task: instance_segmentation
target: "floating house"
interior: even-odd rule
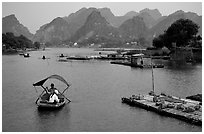
[[[141,53],[139,54],[135,54],[131,55],[130,59],[127,60],[129,61],[113,61],[109,63],[114,64],[125,65],[133,67],[146,68],[152,68],[150,67],[157,68],[162,68],[165,66],[162,64],[152,64],[152,58],[149,56],[145,55]]]
[[[149,56],[145,56],[145,55],[141,53],[139,54],[135,54],[131,56],[131,60],[130,61],[132,65],[143,65],[141,66],[146,65],[151,65],[151,58]]]

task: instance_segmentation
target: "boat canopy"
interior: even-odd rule
[[[58,75],[52,75],[40,81],[33,84],[33,86],[42,86],[45,82],[46,81],[49,79],[57,79],[64,83],[68,86],[69,86],[69,85],[66,80],[62,77]]]

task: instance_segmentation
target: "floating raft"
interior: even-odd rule
[[[66,58],[69,60],[90,60],[90,58],[88,57],[78,57],[74,56],[70,56]]]
[[[123,61],[114,61],[110,62],[112,64],[116,64],[128,66],[142,68],[151,68],[153,65],[153,68],[164,68],[164,65],[160,64],[153,64],[152,66],[150,65],[139,65],[133,64],[129,62]]]
[[[194,101],[187,99],[183,99],[175,97],[159,96],[162,97],[163,97],[165,101],[164,102],[166,106],[167,107],[161,107],[161,105],[156,105],[159,104],[152,100],[154,100],[154,96],[150,95],[148,95],[140,97],[136,96],[136,98],[133,94],[133,96],[128,98],[124,97],[122,99],[122,103],[124,103],[128,104],[132,106],[140,107],[147,110],[153,111],[159,114],[167,116],[176,118],[199,126],[202,125],[202,107],[198,101]],[[193,106],[191,107],[200,106],[199,108],[192,110],[187,110],[187,108]],[[182,108],[181,106],[182,104]]]

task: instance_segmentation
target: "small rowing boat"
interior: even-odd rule
[[[70,87],[70,86],[66,80],[62,77],[58,75],[52,75],[48,77],[33,84],[34,87],[39,86],[43,88],[43,90],[39,97],[37,98],[36,103],[38,107],[38,108],[43,109],[41,108],[46,109],[55,109],[60,108],[66,104],[66,100],[69,102],[67,103],[71,102],[68,98],[64,96],[65,91]],[[51,95],[48,90],[48,89],[43,86],[44,83],[48,80],[51,79],[56,79],[60,81],[66,85],[66,88],[62,91],[64,92],[60,92],[60,90],[55,89],[57,90],[57,94],[56,94],[59,101],[58,102],[54,101],[55,102],[50,102],[49,99]]]
[[[25,57],[26,58],[30,57],[29,53],[26,53],[22,55]]]

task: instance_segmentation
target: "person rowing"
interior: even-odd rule
[[[56,102],[58,103],[60,101],[58,97],[59,92],[58,91],[54,86],[53,82],[51,85],[51,87],[48,91],[50,95],[49,100],[49,102],[53,103]]]

